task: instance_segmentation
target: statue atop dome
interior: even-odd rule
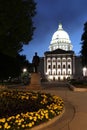
[[[58,26],[58,30],[63,30],[61,22]]]

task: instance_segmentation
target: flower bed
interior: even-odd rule
[[[43,122],[47,121],[56,116],[61,114],[62,110],[63,110],[64,106],[63,100],[61,98],[54,95],[53,95],[42,93],[37,92],[37,93],[32,92],[18,91],[2,91],[4,92],[0,92],[0,129],[3,130],[23,130],[31,128],[34,126],[38,125]]]

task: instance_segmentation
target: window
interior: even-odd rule
[[[51,62],[51,60],[48,60],[48,62]]]
[[[48,65],[49,70],[51,67],[51,65]]]
[[[69,63],[68,68],[71,68]]]
[[[61,59],[57,59],[57,62],[61,62]]]
[[[58,68],[60,68],[60,65],[58,65]]]
[[[71,58],[68,58],[67,61],[70,62],[71,62]]]
[[[63,68],[65,68],[65,65],[63,65]]]
[[[53,62],[56,62],[56,60],[53,60]]]
[[[56,58],[54,56],[52,59],[52,62],[56,62]]]
[[[64,62],[66,62],[66,59],[64,58],[61,60]]]
[[[53,66],[54,70],[56,67],[54,64]]]

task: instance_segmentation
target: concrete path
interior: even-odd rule
[[[65,109],[66,109],[64,114],[63,117],[62,117],[54,123],[48,127],[46,128],[40,129],[43,130],[87,130],[87,92],[76,92],[69,90],[68,86],[64,83],[57,84],[56,82],[55,84],[53,83],[49,84],[43,84],[44,87],[42,88],[45,88],[41,91],[48,93],[54,94],[62,97],[65,103]]]

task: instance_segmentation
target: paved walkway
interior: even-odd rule
[[[42,85],[46,87],[43,88],[45,89],[41,91],[57,95],[62,97],[65,102],[65,112],[63,116],[58,120],[57,121],[46,128],[46,127],[40,130],[87,130],[87,92],[76,92],[69,90],[69,89],[66,84],[61,83],[59,84],[55,84],[51,83],[53,84],[46,84]]]

